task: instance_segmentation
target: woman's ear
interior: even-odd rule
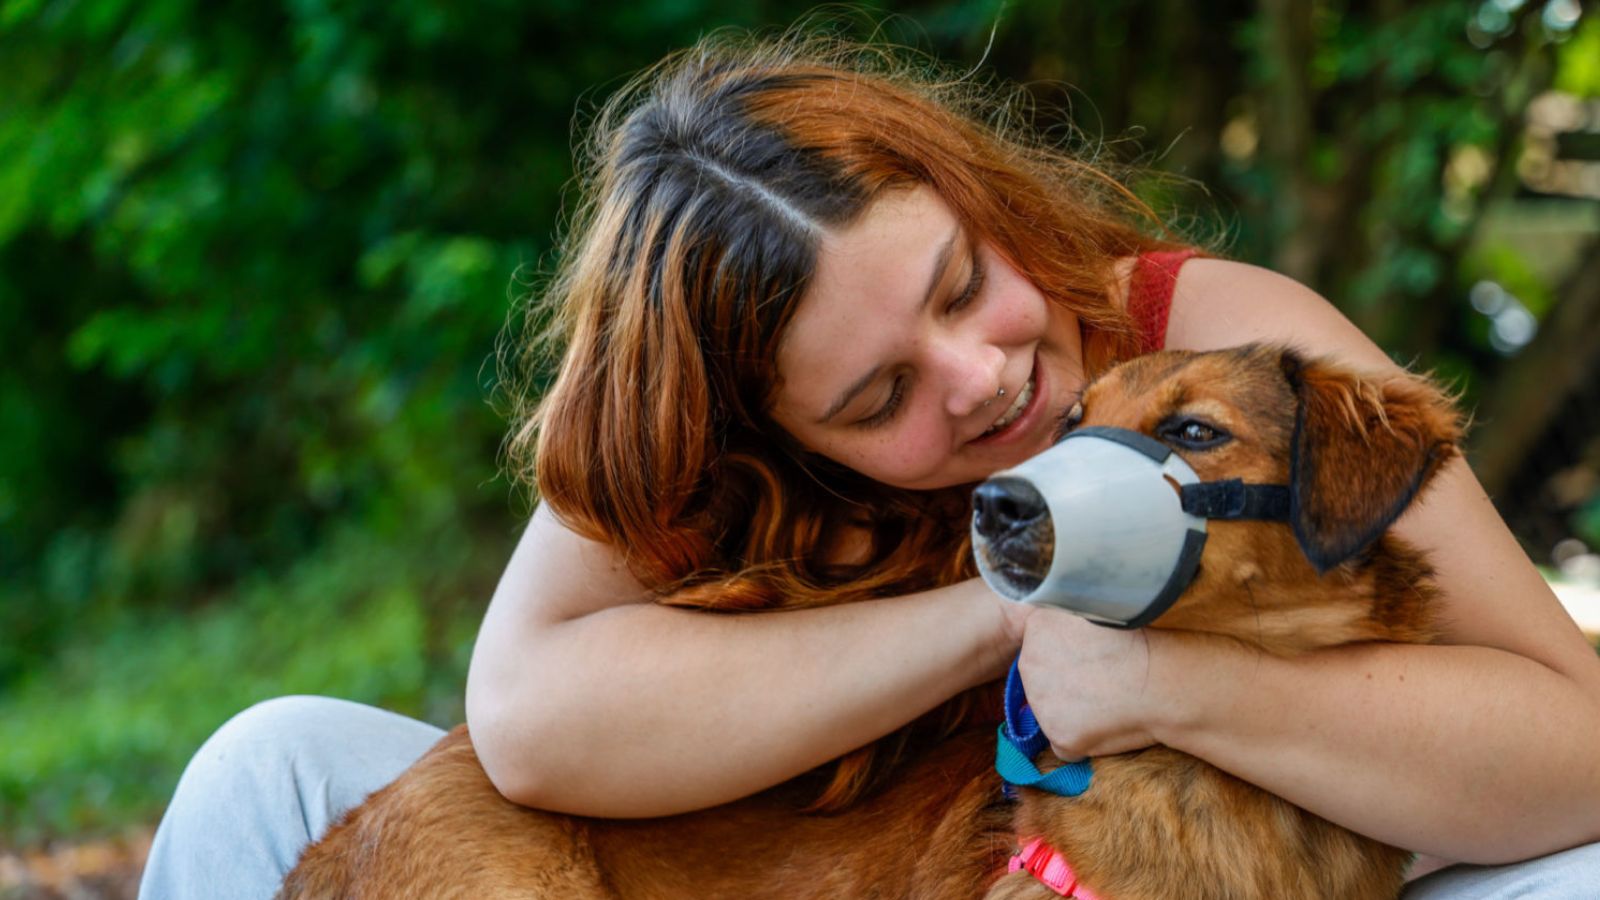
[[[1285,351],[1281,364],[1298,403],[1290,467],[1291,521],[1299,545],[1320,574],[1351,558],[1372,544],[1400,515],[1447,459],[1456,454],[1463,425],[1451,399],[1435,385],[1417,376],[1401,375],[1376,380],[1364,378],[1324,359],[1306,361],[1292,351]]]

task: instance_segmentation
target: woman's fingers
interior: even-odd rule
[[[1147,722],[1152,699],[1149,695],[1150,636],[1141,630],[1127,631],[1099,626],[1060,610],[1040,607],[1026,619],[1019,669],[1033,712],[1057,756],[1065,760],[1130,751],[1154,744]]]

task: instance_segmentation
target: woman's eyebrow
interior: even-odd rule
[[[933,298],[946,273],[958,238],[962,231],[958,222],[943,241],[934,257],[928,282],[919,310],[924,309]],[[846,407],[862,391],[874,381],[883,367],[878,365],[854,382],[839,395],[820,418],[816,420],[816,424],[825,424]]]

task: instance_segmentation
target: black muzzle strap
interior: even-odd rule
[[[1204,519],[1288,521],[1290,512],[1290,488],[1285,485],[1245,484],[1240,478],[1184,485],[1180,489],[1181,508],[1187,513]]]

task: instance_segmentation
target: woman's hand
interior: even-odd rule
[[[1033,712],[1057,757],[1069,761],[1136,750],[1156,743],[1150,724],[1161,703],[1152,676],[1152,656],[1171,635],[1103,627],[1064,611],[1047,607],[1034,607],[1027,613],[1020,657],[1020,673]]]
[[[994,677],[1000,679],[1006,678],[1012,663],[1016,659],[1023,645],[1028,620],[1033,611],[1042,608],[1036,605],[1009,600],[990,589],[979,577],[968,582],[977,594],[992,601],[997,612],[998,629],[995,633],[996,668]]]

